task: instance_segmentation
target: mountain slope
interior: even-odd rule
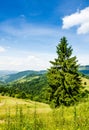
[[[10,83],[6,85],[0,86],[0,91],[1,95],[6,95],[19,98],[28,98],[34,100],[43,102],[47,102],[46,98],[47,96],[47,89],[48,87],[47,78],[46,74],[39,74],[38,76],[34,76],[34,75],[29,77],[28,75],[25,79],[24,77],[24,82],[20,81],[20,80],[13,82]]]
[[[43,74],[47,71],[45,70],[39,71],[27,70],[26,71],[22,71],[17,73],[13,71],[0,71],[0,81],[7,83],[19,80],[22,82],[24,82],[26,79],[24,79],[27,75],[29,77],[30,75],[30,77],[34,75],[36,75],[36,76],[40,74]],[[79,68],[79,72],[83,74],[88,76],[89,74],[89,65],[85,65],[87,66],[80,66]],[[21,80],[22,78],[22,81]]]
[[[5,75],[1,77],[0,76],[0,81],[2,81],[6,83],[12,82],[23,78],[30,75],[30,76],[38,74],[42,74],[46,72],[47,71],[39,71],[27,70],[28,71],[23,71],[13,74]]]
[[[5,84],[3,89],[1,86],[0,92],[4,94],[6,94],[13,97],[22,98],[27,98],[38,101],[44,102],[48,102],[47,100],[49,96],[49,94],[47,90],[48,88],[48,84],[47,80],[46,71],[23,71],[25,72],[20,72],[14,75],[13,74],[12,76],[12,80],[10,77],[10,81],[14,81],[13,82],[9,82],[6,86],[5,88]],[[82,84],[88,91],[89,89],[88,90],[89,83],[89,79],[87,79],[82,75],[79,76],[83,76],[82,79]],[[15,76],[15,78],[13,78],[13,76]]]

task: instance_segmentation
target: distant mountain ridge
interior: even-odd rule
[[[0,70],[0,77],[6,75],[10,74],[14,74],[18,72],[17,71],[13,71],[5,70]]]
[[[80,65],[79,70],[89,70],[89,65],[84,65],[86,66],[81,66]]]
[[[20,80],[26,80],[27,75],[28,77],[28,78],[32,76],[36,76],[40,74],[43,74],[47,72],[46,70],[37,71],[31,70],[22,71],[20,72],[12,71],[4,70],[6,71],[1,70],[0,73],[0,80],[3,84],[3,82],[6,83],[12,82]],[[80,66],[79,68],[79,72],[80,72],[85,75],[88,75],[89,77],[89,65],[84,65],[86,66]]]
[[[84,65],[86,66],[80,66],[79,68],[79,72],[80,72],[85,75],[89,76],[89,65]]]
[[[2,92],[2,87],[1,90],[2,94],[4,93],[5,95],[5,93],[13,97],[22,98],[28,98],[32,100],[45,102],[48,103],[47,99],[49,94],[48,92],[49,88],[48,86],[47,75],[46,76],[47,71],[45,70],[39,71],[29,70],[25,70],[27,71],[23,71],[13,74],[3,75],[5,76],[0,77],[0,83],[1,81],[0,86],[2,86],[0,87],[4,86],[4,88]],[[89,73],[89,67],[88,65],[86,66],[80,66],[79,68],[79,72],[83,73],[85,76],[87,72],[87,76]],[[3,84],[3,82],[5,83],[7,84]],[[81,77],[81,74],[80,75]]]
[[[47,71],[44,70],[38,71],[29,70],[25,70],[27,71],[23,71],[16,73],[12,74],[14,73],[10,74],[4,75],[0,77],[0,81],[7,83],[15,81],[26,77],[26,76],[30,76],[34,75],[43,74]]]

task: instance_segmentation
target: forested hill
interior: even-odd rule
[[[1,83],[0,89],[0,93],[2,93],[2,95],[6,95],[6,94],[10,96],[21,98],[30,98],[30,99],[44,102],[48,101],[45,99],[48,98],[48,94],[46,90],[48,89],[48,85],[47,80],[46,71],[44,70],[40,71],[36,71],[28,70],[29,71],[24,71],[13,74],[5,75],[7,76],[2,76],[0,79],[1,80],[0,85]],[[85,73],[83,72],[87,72],[89,71],[87,66],[87,70],[86,67],[82,66],[82,68],[80,65],[79,71],[83,73],[84,75]],[[2,82],[3,80],[6,83],[8,84],[4,84],[2,87],[3,82]]]
[[[39,101],[46,102],[46,99],[47,95],[46,90],[48,86],[47,82],[47,78],[46,74],[34,74],[27,76],[22,79],[16,80],[18,81],[10,82],[9,84],[2,86],[0,86],[0,92],[2,95],[6,95],[7,94],[9,96],[20,98],[29,98],[33,100]]]
[[[28,70],[19,72],[11,71],[0,71],[0,80],[3,84],[3,82],[6,83],[7,83],[19,80],[25,78],[26,76],[30,76],[31,77],[33,75],[37,75],[46,73],[46,70],[36,71],[31,70]],[[79,68],[79,72],[81,72],[83,74],[88,76],[89,74],[89,65],[85,65],[87,66],[80,66]]]
[[[46,73],[46,70],[36,71],[31,70],[28,70],[19,72],[11,71],[0,71],[0,80],[2,83],[4,83],[2,82],[7,83],[15,81],[20,80],[26,77],[27,75],[29,77],[30,75],[30,77],[34,75],[37,75]],[[89,65],[85,65],[87,66],[80,66],[79,68],[79,72],[80,72],[85,75],[89,75]]]
[[[19,80],[25,78],[26,76],[30,76],[31,77],[33,75],[43,74],[47,71],[44,70],[40,71],[26,70],[27,71],[23,71],[16,73],[12,74],[4,75],[0,77],[0,81],[7,83]]]

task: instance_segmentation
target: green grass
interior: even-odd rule
[[[67,107],[61,106],[61,107],[57,109],[53,109],[53,111],[49,106],[49,105],[43,103],[35,102],[29,100],[25,100],[8,97],[0,96],[0,130],[89,130],[89,100],[88,98],[86,102],[83,102],[75,106]]]
[[[85,88],[85,89],[89,90],[89,79],[83,77],[82,80],[82,84]],[[83,84],[86,82],[86,85]]]

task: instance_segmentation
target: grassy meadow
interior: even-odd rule
[[[87,101],[79,103],[78,105],[74,106],[67,107],[61,106],[60,108],[56,109],[52,109],[46,104],[32,101],[28,100],[18,99],[10,97],[4,96],[0,96],[0,130],[89,130],[89,100],[87,97]]]
[[[82,84],[85,88],[85,89],[89,90],[89,79],[82,77]]]

